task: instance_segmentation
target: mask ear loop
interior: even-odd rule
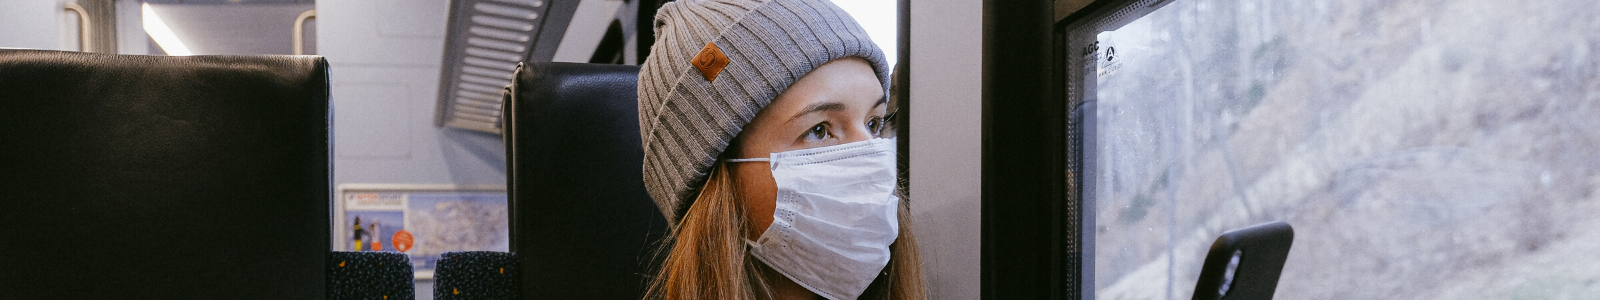
[[[770,162],[771,158],[746,158],[742,159],[726,159],[723,161],[730,162]]]

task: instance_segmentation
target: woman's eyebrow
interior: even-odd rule
[[[801,111],[793,116],[787,121],[784,123],[790,123],[802,116],[819,112],[830,112],[843,110],[847,109],[846,105],[840,102],[825,102],[823,103],[818,103],[807,106]]]
[[[819,112],[831,112],[843,110],[847,108],[845,104],[840,102],[824,102],[810,105],[806,107],[801,111],[793,116],[787,121],[784,123],[790,123],[802,116]],[[887,98],[885,97],[877,100],[873,107],[876,108],[887,104]]]

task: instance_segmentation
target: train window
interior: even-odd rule
[[[1600,2],[1581,0],[1496,1],[1492,0],[1386,1],[1169,0],[1125,1],[1064,25],[1066,98],[1075,110],[1075,143],[1082,148],[1080,174],[1089,251],[1084,288],[1105,299],[1170,299],[1191,297],[1207,248],[1221,232],[1263,222],[1283,220],[1295,226],[1295,241],[1277,288],[1278,297],[1356,299],[1415,298],[1571,298],[1600,293],[1600,231],[1600,179],[1600,60]]]
[[[312,1],[169,1],[149,1],[116,9],[137,9],[140,14],[123,16],[131,19],[137,27],[121,24],[121,34],[137,34],[137,38],[123,38],[122,42],[137,42],[132,45],[118,45],[121,53],[182,56],[193,55],[266,55],[317,54],[317,21]]]

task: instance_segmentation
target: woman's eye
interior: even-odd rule
[[[827,123],[821,123],[810,128],[806,133],[804,137],[806,141],[820,141],[831,137],[828,131]]]
[[[884,124],[882,119],[877,117],[873,117],[866,124],[869,131],[871,135],[876,136],[880,135],[883,129]]]

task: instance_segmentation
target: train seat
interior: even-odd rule
[[[642,176],[643,153],[639,133],[636,86],[638,66],[564,63],[527,63],[519,66],[505,95],[504,125],[508,162],[508,187],[511,224],[511,249],[520,261],[522,276],[522,297],[529,299],[636,299],[642,297],[646,283],[658,263],[659,240],[667,233],[666,223],[644,188]]]
[[[6,299],[169,299],[315,299],[324,298],[325,266],[330,246],[330,135],[328,63],[316,56],[140,56],[33,50],[0,50],[0,203],[0,278]]]

